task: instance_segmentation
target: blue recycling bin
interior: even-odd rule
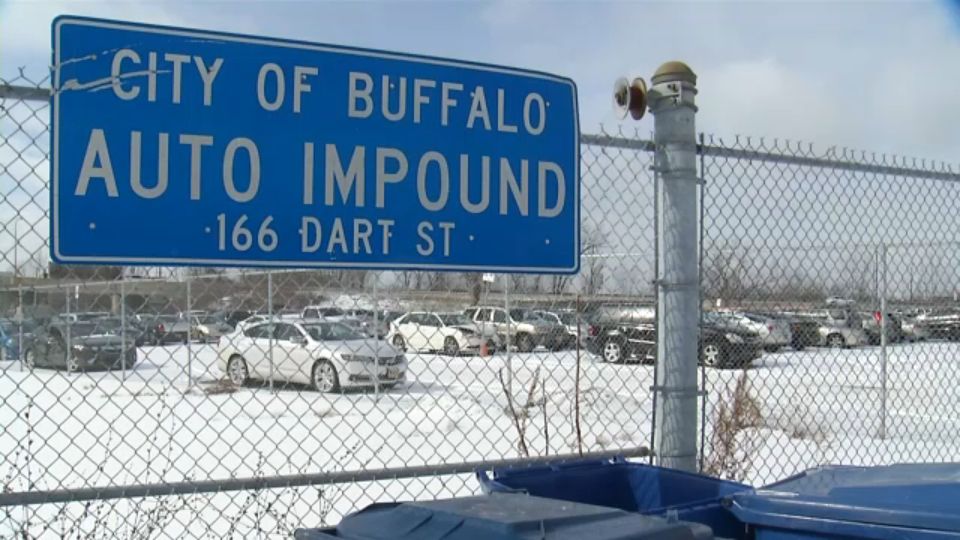
[[[758,490],[733,495],[729,500],[731,513],[751,528],[757,540],[871,539],[884,540],[960,540],[960,464],[902,464],[876,467],[828,466],[816,468]]]
[[[709,527],[694,523],[686,523],[645,516],[616,509],[510,493],[495,493],[489,495],[423,502],[376,504],[344,518],[336,528],[295,530],[295,540],[326,540],[337,539],[360,540],[581,540],[714,540]]]
[[[752,490],[750,486],[706,476],[630,462],[620,457],[600,460],[581,460],[552,465],[493,469],[491,478],[487,471],[478,471],[477,476],[483,490],[488,493],[501,492],[521,492],[536,496],[610,507],[646,515],[663,516],[710,526],[717,537],[741,539],[746,537],[746,528],[723,505],[723,497]]]

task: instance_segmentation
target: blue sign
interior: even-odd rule
[[[73,17],[59,17],[52,25],[53,53],[51,235],[52,257],[60,263],[364,268],[573,273],[579,268],[579,137],[576,86],[570,79],[537,72],[427,57],[282,40]]]

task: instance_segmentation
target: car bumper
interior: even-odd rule
[[[127,369],[134,367],[137,362],[137,352],[136,348],[131,348],[127,350],[125,355],[121,355],[119,351],[107,351],[87,349],[82,351],[74,351],[73,356],[78,362],[80,371]]]
[[[406,380],[407,365],[404,363],[392,365],[380,365],[378,369],[372,364],[357,362],[350,362],[346,364],[344,372],[341,377],[341,386],[360,386],[365,387],[379,385],[392,385]]]

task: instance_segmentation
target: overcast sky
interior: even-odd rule
[[[743,134],[811,141],[821,150],[833,145],[957,162],[955,149],[960,141],[960,70],[960,23],[950,2],[747,2],[725,3],[622,2],[315,2],[233,1],[229,2],[23,1],[0,0],[0,77],[10,77],[21,65],[33,76],[42,74],[49,63],[50,22],[56,15],[66,13],[418,53],[543,70],[571,77],[579,84],[582,131],[597,132],[601,124],[615,131],[619,124],[610,107],[610,87],[620,75],[650,76],[661,62],[678,58],[689,63],[699,76],[699,129],[724,136]],[[623,127],[646,134],[652,130],[650,117]]]

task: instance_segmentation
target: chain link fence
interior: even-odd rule
[[[48,260],[48,82],[20,75],[0,85],[0,310],[3,346],[0,364],[0,504],[0,537],[288,537],[294,527],[327,525],[374,501],[447,497],[478,492],[471,470],[500,463],[614,452],[646,460],[654,439],[656,211],[652,142],[625,134],[582,135],[582,271],[573,276],[364,271],[290,271],[62,266]],[[948,168],[834,150],[823,154],[796,144],[701,139],[703,323],[701,333],[701,467],[711,474],[763,484],[819,463],[870,463],[960,459],[956,413],[960,312],[954,313],[957,177]]]
[[[759,336],[758,344],[733,344],[731,350],[760,350],[745,373],[704,369],[702,383],[707,393],[703,434],[706,471],[763,484],[821,463],[870,465],[903,462],[960,460],[958,385],[960,381],[960,312],[957,301],[960,224],[954,205],[960,192],[958,169],[942,164],[833,148],[818,152],[812,145],[744,138],[729,139],[702,138],[702,169],[705,180],[702,266],[705,326],[752,331]]]

